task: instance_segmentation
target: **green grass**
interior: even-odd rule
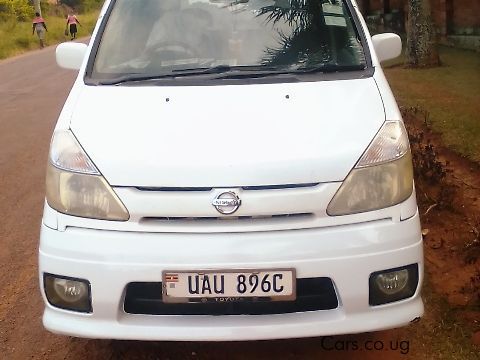
[[[36,34],[32,35],[32,24],[29,22],[19,22],[14,19],[0,22],[0,59],[7,58],[30,50],[39,48],[39,42]],[[46,34],[46,41],[47,45],[53,45],[67,40],[64,34],[66,19],[61,17],[51,16],[46,16],[45,18],[48,30]],[[78,28],[78,32],[77,36],[81,37],[90,35],[95,25],[98,15],[98,10],[78,15],[78,17],[83,26]]]
[[[410,69],[402,67],[402,58],[384,65],[386,75],[399,104],[405,106],[419,106],[429,112],[429,120],[433,129],[441,134],[445,144],[462,155],[472,160],[480,162],[480,54],[471,51],[445,47],[440,47],[440,54],[443,65],[441,67],[422,69]]]
[[[427,354],[425,359],[446,360],[474,360],[478,359],[478,349],[471,343],[471,335],[474,331],[469,325],[465,325],[458,314],[462,309],[449,305],[445,298],[435,292],[432,287],[429,280],[430,275],[426,273],[422,290],[422,296],[425,307],[425,311],[424,315],[419,323],[410,325],[409,327],[401,330],[406,332],[407,338],[412,340],[412,349],[416,351],[418,355],[423,354]],[[423,360],[424,357],[417,356]]]

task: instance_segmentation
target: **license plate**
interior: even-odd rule
[[[295,269],[276,269],[274,270],[216,270],[194,271],[166,271],[162,272],[163,302],[170,303],[203,302],[254,301],[260,299],[263,301],[293,301],[296,297]]]

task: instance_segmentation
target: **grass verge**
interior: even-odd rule
[[[19,22],[14,19],[0,22],[0,59],[2,59],[26,52],[27,51],[39,48],[39,42],[36,34],[32,35],[32,24],[29,22]],[[46,16],[45,18],[48,30],[46,34],[46,41],[47,45],[51,45],[69,40],[64,34],[66,19],[58,16]],[[77,15],[82,25],[78,29],[78,37],[90,35],[93,30],[98,17],[99,10]]]
[[[476,162],[480,162],[480,55],[471,51],[445,47],[439,47],[440,54],[443,65],[435,68],[417,69],[404,68],[402,59],[385,64],[385,73],[399,104],[408,107],[419,106],[427,110],[430,115],[429,121],[433,129],[440,133],[445,144],[462,155]]]
[[[478,359],[478,349],[474,348],[470,341],[470,335],[473,330],[467,327],[457,316],[458,308],[450,306],[443,297],[434,291],[431,285],[427,274],[424,280],[422,295],[425,307],[425,313],[420,322],[405,329],[408,334],[409,338],[413,339],[413,346],[416,350],[417,354],[429,354],[425,359],[448,360],[474,360]]]

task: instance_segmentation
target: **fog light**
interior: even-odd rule
[[[408,298],[414,295],[418,284],[418,264],[413,264],[404,267],[379,271],[370,275],[369,284],[369,301],[370,305],[380,305]]]
[[[408,281],[408,271],[405,269],[402,270],[389,272],[390,273],[382,273],[377,275],[375,279],[376,284],[379,290],[388,295],[392,295],[399,292],[404,289]]]
[[[48,302],[53,306],[64,309],[81,312],[92,312],[91,303],[90,283],[86,280],[66,277],[49,274],[44,274],[44,284],[45,292]]]

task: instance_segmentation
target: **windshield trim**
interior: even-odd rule
[[[359,37],[364,53],[366,64],[366,69],[369,69],[373,67],[373,65],[371,57],[370,48],[368,44],[366,33],[362,23],[357,13],[357,9],[355,8],[350,0],[343,0],[346,4],[350,15],[355,25],[355,31]]]
[[[227,76],[222,78],[214,77],[210,74],[198,76],[173,78],[166,78],[155,80],[124,82],[117,84],[99,84],[100,86],[129,87],[157,87],[200,86],[213,86],[244,85],[284,84],[292,83],[307,82],[355,80],[371,78],[375,72],[375,68],[372,67],[367,69],[337,72],[324,72],[306,73],[284,74],[277,74],[269,76],[259,76],[245,77]],[[98,81],[92,84],[97,85]]]
[[[110,0],[108,7],[102,19],[94,40],[90,54],[87,63],[84,76],[84,83],[87,85],[96,85],[99,83],[91,79],[91,75],[93,71],[93,67],[97,56],[103,34],[107,25],[109,19],[113,10],[115,3],[116,5],[116,0]]]
[[[102,19],[93,43],[91,52],[90,52],[83,78],[85,85],[92,86],[109,86],[107,85],[102,85],[100,80],[95,80],[91,78],[91,76],[102,38],[109,19],[117,0],[110,0],[108,7]],[[357,13],[356,9],[350,0],[343,0],[347,6],[350,18],[352,19],[355,26],[355,32],[359,38],[363,49],[366,64],[364,70],[368,75],[366,76],[373,76],[374,71],[370,71],[373,70],[370,49],[368,45],[366,34]],[[323,73],[315,73],[316,77],[321,76]]]
[[[331,66],[327,65],[307,68],[289,69],[250,70],[239,67],[222,66],[192,70],[180,72],[174,72],[154,74],[125,74],[115,78],[102,80],[97,81],[98,85],[119,85],[127,83],[140,82],[159,82],[165,80],[175,80],[196,77],[202,77],[211,80],[240,79],[249,78],[263,78],[275,76],[285,76],[298,77],[306,74],[323,73],[321,74],[333,73],[361,71],[366,69],[363,65],[337,65]]]

